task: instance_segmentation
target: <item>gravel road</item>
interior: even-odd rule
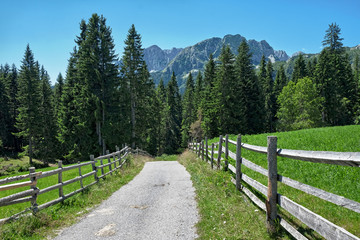
[[[86,216],[78,223],[66,229],[55,238],[67,240],[74,239],[78,240],[83,239],[161,239],[167,240],[178,239],[194,239],[197,237],[195,225],[198,220],[197,204],[195,200],[195,192],[189,174],[183,166],[177,162],[161,161],[163,162],[147,162],[142,170],[131,182],[124,186]]]

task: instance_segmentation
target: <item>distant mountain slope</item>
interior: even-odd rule
[[[191,71],[196,72],[203,71],[204,66],[208,60],[210,53],[212,53],[216,59],[220,54],[223,45],[229,45],[233,53],[236,54],[239,46],[242,41],[247,39],[239,34],[236,35],[227,35],[222,38],[215,37],[200,42],[192,46],[187,47],[181,50],[177,49],[170,50],[171,54],[167,55],[158,46],[152,46],[144,50],[144,57],[155,83],[158,83],[162,77],[165,83],[169,81],[173,71],[175,72],[180,88],[182,88],[185,83],[187,74]],[[255,40],[247,40],[253,55],[252,58],[254,65],[258,65],[263,54],[272,61],[285,61],[290,58],[285,51],[276,51],[264,40],[259,42]]]

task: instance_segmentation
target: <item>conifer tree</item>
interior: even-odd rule
[[[238,100],[238,106],[241,106],[236,109],[241,115],[239,116],[241,123],[239,127],[239,132],[242,134],[248,134],[259,133],[263,131],[264,115],[264,104],[260,84],[256,76],[251,62],[251,58],[252,54],[250,52],[249,46],[246,41],[242,41],[239,47],[239,53],[236,59],[236,70],[237,80],[239,83],[239,89],[240,90],[236,91]]]
[[[166,144],[165,142],[166,132],[167,132],[166,127],[166,118],[168,115],[167,99],[166,94],[166,89],[164,85],[163,79],[161,78],[156,90],[157,100],[158,98],[159,104],[159,124],[158,133],[157,133],[159,137],[157,149],[158,149],[158,154],[160,155],[164,152],[164,148]]]
[[[194,117],[197,118],[198,112],[201,107],[201,102],[203,98],[204,90],[204,84],[203,77],[200,71],[199,72],[196,79],[194,90],[194,106],[195,110],[194,113]]]
[[[28,44],[26,49],[20,70],[19,75],[19,87],[18,91],[17,98],[19,105],[16,126],[20,131],[17,135],[25,138],[28,142],[28,149],[29,161],[31,165],[32,163],[34,144],[38,139],[38,137],[41,131],[41,124],[38,118],[39,114],[40,106],[40,82],[37,64],[35,62],[33,54]]]
[[[59,74],[56,81],[54,89],[54,100],[53,98],[54,106],[54,116],[57,118],[60,106],[61,100],[62,94],[63,96],[64,86],[64,81],[63,77],[61,73],[59,73]]]
[[[235,57],[232,53],[229,46],[223,46],[219,59],[220,63],[218,67],[217,78],[218,90],[220,90],[221,95],[220,102],[221,106],[220,113],[220,132],[224,134],[227,133],[238,133],[240,129],[241,123],[241,103],[239,99],[238,94],[240,88],[239,81],[237,81],[235,73]]]
[[[9,128],[9,120],[10,118],[8,104],[9,100],[7,94],[6,95],[5,80],[4,71],[1,65],[0,74],[0,127],[0,153],[1,153],[4,146],[8,144]]]
[[[340,28],[336,23],[330,25],[324,38],[323,44],[325,47],[320,54],[316,68],[316,75],[315,80],[319,90],[320,94],[324,99],[324,105],[322,114],[322,118],[324,123],[332,126],[350,124],[354,122],[354,114],[358,97],[356,89],[356,82],[353,77],[349,59],[342,47],[342,38],[340,38]]]
[[[38,148],[40,157],[47,162],[52,161],[55,157],[55,150],[57,145],[56,142],[56,127],[53,109],[54,109],[52,102],[53,96],[52,90],[50,84],[50,78],[42,65],[40,72],[40,79],[41,83],[40,88],[41,96],[39,116],[39,121],[43,127],[41,129],[41,136]]]
[[[165,136],[165,140],[164,153],[168,154],[172,154],[176,152],[180,145],[181,141],[181,124],[182,120],[181,117],[182,113],[181,104],[181,98],[179,93],[179,89],[176,80],[175,73],[173,72],[171,79],[168,84],[167,89],[167,101],[165,121],[166,131]]]
[[[274,86],[273,73],[273,69],[271,61],[268,61],[267,65],[266,66],[266,81],[264,87],[263,85],[263,90],[265,97],[265,130],[271,132],[275,131],[275,126],[276,102],[274,90]]]
[[[264,91],[264,88],[265,90],[267,83],[266,85],[267,80],[266,82],[267,75],[266,64],[265,56],[263,54],[260,62],[258,78],[260,84],[263,91]],[[264,92],[264,96],[266,95]]]
[[[131,141],[132,147],[135,147],[135,143],[140,141],[139,136],[140,133],[138,129],[146,119],[138,109],[139,108],[138,104],[142,97],[146,96],[146,88],[144,81],[144,71],[142,70],[145,64],[143,57],[143,50],[141,40],[141,36],[137,32],[134,25],[132,25],[128,33],[127,38],[125,42],[124,54],[122,58],[121,75],[128,87],[128,91],[130,95],[131,118]]]
[[[219,135],[219,124],[220,102],[220,98],[221,94],[220,89],[218,89],[219,86],[216,81],[216,65],[212,54],[209,55],[209,60],[205,66],[204,77],[204,91],[203,98],[201,103],[202,115],[202,120],[201,127],[203,130],[206,137],[212,138]]]
[[[292,80],[296,85],[297,80],[301,78],[303,78],[307,76],[307,70],[305,61],[303,57],[303,54],[301,54],[296,58],[294,68],[292,75]]]
[[[181,127],[182,135],[182,147],[186,147],[189,140],[189,135],[190,125],[196,120],[196,116],[194,112],[196,111],[194,100],[195,97],[194,92],[194,83],[193,78],[191,72],[190,72],[187,79],[184,96],[183,95],[182,110],[182,129]]]

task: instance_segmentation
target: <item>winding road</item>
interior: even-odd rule
[[[180,163],[173,161],[163,161],[161,162],[147,162],[141,172],[130,182],[117,191],[108,199],[88,214],[78,223],[62,231],[55,239],[58,240],[62,239],[67,240],[74,239],[78,240],[83,239],[159,239],[194,239],[197,237],[195,225],[198,221],[198,217],[197,204],[195,200],[195,192],[190,179],[190,175]]]

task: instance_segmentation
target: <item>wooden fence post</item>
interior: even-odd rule
[[[214,143],[212,143],[211,154],[211,167],[213,170],[214,156]]]
[[[113,157],[114,169],[115,171],[116,169],[117,166],[116,165],[116,157],[114,153]]]
[[[267,143],[267,148],[268,170],[268,194],[266,202],[267,216],[267,228],[270,233],[275,233],[276,231],[276,223],[275,221],[277,217],[277,137],[273,136],[268,136]]]
[[[58,174],[58,184],[61,184],[59,188],[59,197],[64,197],[63,193],[63,189],[62,182],[63,182],[62,177],[62,161],[60,161],[62,160],[58,161],[58,167],[60,170]]]
[[[95,170],[94,175],[94,179],[97,183],[99,180],[97,174],[97,168],[95,164],[94,155],[90,155],[90,160],[92,163],[92,168],[94,172]]]
[[[225,160],[224,171],[227,171],[228,169],[228,158],[229,154],[228,143],[228,134],[226,134],[225,139]]]
[[[221,162],[222,146],[223,137],[224,136],[220,135],[219,140],[218,154],[217,165],[217,169],[220,169]]]
[[[35,174],[35,167],[30,167],[29,169],[29,173],[34,175],[31,177],[30,178],[31,184],[30,188],[34,190],[35,192],[38,188],[36,187],[37,181],[37,176]],[[36,192],[32,195],[31,202],[31,207],[34,215],[35,214],[38,212],[37,197],[38,193]]]
[[[121,153],[118,153],[118,157],[119,167],[121,164]],[[120,150],[118,146],[116,146],[116,151],[119,152]]]
[[[81,166],[78,167],[80,179],[80,185],[83,190],[83,184],[82,177]],[[80,164],[80,161],[78,161],[78,164]]]
[[[101,172],[101,176],[104,176],[104,170],[103,163],[103,159],[100,159]]]
[[[112,175],[112,170],[111,159],[112,158],[108,157],[108,163],[110,175]],[[106,150],[106,155],[110,154],[109,150]]]
[[[206,150],[205,155],[206,162],[208,162],[208,139],[209,138],[205,137],[205,143],[206,147],[205,152]]]
[[[204,140],[202,140],[202,160],[204,160],[204,151],[205,153],[204,148]]]
[[[199,148],[198,155],[199,159],[201,155],[201,149],[202,151],[201,146],[201,140],[199,143]]]
[[[239,190],[241,190],[242,186],[241,185],[241,180],[242,176],[241,169],[242,160],[241,155],[241,135],[239,134],[237,138],[236,153],[236,188]]]
[[[197,154],[197,148],[198,150],[197,142],[193,143],[195,144],[195,154]]]

